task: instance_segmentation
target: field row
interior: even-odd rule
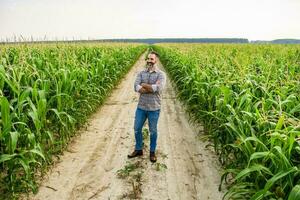
[[[52,161],[52,155],[62,152],[70,138],[87,119],[90,114],[102,103],[109,93],[138,58],[146,49],[146,45],[130,44],[58,44],[40,45],[13,45],[0,47],[0,106],[1,110],[0,125],[0,193],[13,195],[20,192],[31,191],[35,192],[37,188],[35,179]]]
[[[228,192],[224,195],[226,199],[290,199],[299,199],[300,187],[300,98],[300,46],[286,45],[249,45],[203,44],[199,45],[193,44],[160,44],[153,47],[160,53],[162,62],[176,86],[178,91],[178,97],[186,103],[188,111],[191,115],[193,120],[204,124],[205,130],[212,142],[221,162],[225,169],[222,178],[220,189],[224,180],[229,186]]]

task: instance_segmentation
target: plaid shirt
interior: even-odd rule
[[[166,83],[166,76],[165,72],[161,71],[155,64],[154,69],[155,70],[150,72],[147,67],[146,68],[138,73],[134,84],[134,89],[137,93],[142,86],[140,85],[143,83],[151,84],[152,85],[153,93],[143,93],[145,94],[140,93],[139,101],[138,103],[138,107],[144,110],[150,111],[159,110],[161,106],[161,94],[164,87]],[[159,81],[158,83],[156,82]]]

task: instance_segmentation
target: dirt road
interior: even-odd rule
[[[30,197],[35,200],[43,200],[104,199],[134,199],[175,200],[179,199],[186,200],[192,199],[203,200],[221,200],[222,194],[218,192],[218,186],[220,179],[215,155],[203,147],[207,144],[196,138],[198,130],[189,124],[181,104],[175,98],[175,93],[168,77],[166,87],[163,95],[162,108],[158,126],[158,138],[157,147],[158,163],[152,164],[149,160],[149,151],[147,147],[143,158],[127,159],[127,155],[134,149],[134,134],[133,129],[134,115],[139,95],[133,91],[133,83],[137,73],[145,64],[144,57],[141,57],[103,105],[89,120],[87,130],[80,130],[81,134],[75,137],[60,160],[49,173],[42,184],[37,195]],[[160,68],[164,70],[160,63]],[[145,140],[148,145],[149,140]]]

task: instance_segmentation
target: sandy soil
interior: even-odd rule
[[[105,103],[89,120],[86,130],[81,130],[79,135],[75,137],[60,160],[52,169],[44,179],[37,194],[29,199],[40,200],[103,199],[136,199],[175,200],[179,199],[186,200],[192,199],[203,200],[216,200],[221,199],[222,193],[218,192],[218,186],[220,179],[216,156],[209,150],[205,148],[206,143],[198,139],[198,133],[201,127],[197,128],[188,123],[187,117],[180,102],[175,97],[175,92],[168,78],[166,87],[163,96],[162,109],[158,125],[157,164],[152,164],[149,160],[149,151],[147,146],[143,157],[128,160],[127,155],[134,149],[134,134],[133,129],[134,115],[139,95],[133,91],[133,83],[138,72],[144,65],[143,55],[137,62],[132,69],[115,89]],[[137,167],[131,171],[125,167]],[[123,173],[123,178],[117,176]],[[164,70],[160,63],[160,69]],[[148,145],[149,140],[145,140]],[[126,175],[127,171],[131,172]]]

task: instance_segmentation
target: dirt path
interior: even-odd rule
[[[55,165],[43,182],[37,195],[30,198],[36,200],[48,200],[95,199],[146,199],[165,200],[169,199],[174,200],[178,199],[187,200],[191,199],[204,200],[210,199],[215,200],[221,199],[222,194],[218,192],[218,186],[220,179],[215,155],[204,148],[206,144],[197,139],[196,130],[189,123],[181,105],[175,98],[174,90],[168,80],[163,96],[162,108],[158,128],[158,141],[157,148],[158,160],[157,164],[151,164],[148,157],[149,148],[142,158],[127,159],[127,154],[133,150],[134,144],[133,121],[138,98],[138,94],[133,91],[133,84],[136,74],[144,65],[144,57],[141,57],[103,105],[89,120],[87,129],[81,131],[80,135],[76,137],[62,157],[60,162]]]

